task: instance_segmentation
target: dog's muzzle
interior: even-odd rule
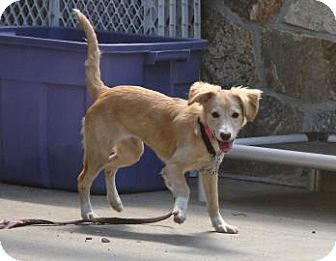
[[[218,146],[223,153],[227,153],[232,149],[233,143],[234,140],[226,141],[222,141],[216,138],[216,137],[213,132],[209,127],[205,127],[205,132],[210,140],[215,141],[217,141],[218,145]]]

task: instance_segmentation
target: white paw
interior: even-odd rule
[[[93,212],[89,212],[87,213],[82,213],[81,215],[83,220],[91,220],[95,218],[98,218],[99,216]]]
[[[174,209],[173,213],[174,217],[174,222],[179,223],[177,224],[182,224],[186,219],[186,213],[185,213],[179,209]]]
[[[214,228],[215,228],[216,232],[222,233],[237,234],[238,232],[238,228],[235,226],[234,226],[227,224],[221,216],[220,214],[214,215],[216,216],[211,217],[211,221]]]
[[[117,202],[119,203],[115,203],[112,205],[111,203],[112,208],[118,212],[122,212],[124,208],[122,202]]]
[[[175,200],[174,208],[173,213],[174,217],[174,221],[179,224],[183,223],[186,219],[187,214],[188,198],[186,197],[177,197]]]
[[[113,209],[117,211],[118,212],[122,212],[124,208],[121,200],[119,196],[115,198],[111,196],[108,196],[107,198],[109,203]]]
[[[224,223],[222,224],[221,224],[214,226],[216,231],[217,232],[222,233],[235,234],[239,233],[238,228],[235,226]]]

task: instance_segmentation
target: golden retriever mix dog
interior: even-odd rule
[[[169,97],[160,93],[137,86],[119,86],[111,88],[105,86],[101,79],[100,72],[100,54],[97,38],[93,28],[88,19],[78,10],[73,11],[84,31],[88,42],[88,55],[86,63],[86,73],[88,89],[94,101],[93,105],[89,108],[83,121],[84,151],[83,169],[78,178],[78,190],[80,195],[81,213],[83,219],[90,219],[96,217],[92,209],[90,201],[90,190],[92,183],[100,171],[104,168],[105,172],[107,195],[108,203],[117,211],[123,211],[123,206],[116,188],[115,177],[119,168],[129,166],[137,162],[142,156],[145,144],[155,151],[158,156],[165,164],[161,174],[167,186],[171,191],[175,199],[173,213],[175,222],[182,223],[186,220],[188,200],[190,191],[184,175],[187,171],[198,170],[203,180],[207,201],[207,208],[212,224],[217,232],[238,233],[237,228],[225,222],[219,211],[217,182],[219,178],[217,174],[219,162],[232,147],[233,142],[242,126],[248,121],[252,121],[255,117],[258,110],[261,91],[257,90],[237,87],[230,90],[224,90],[219,86],[201,82],[196,82],[191,86],[188,100]]]

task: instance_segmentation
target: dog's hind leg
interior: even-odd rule
[[[134,137],[130,137],[132,138],[123,139],[115,146],[113,154],[110,157],[110,163],[106,165],[105,170],[105,177],[107,194],[107,198],[112,208],[119,212],[123,211],[123,205],[117,190],[115,180],[118,169],[122,167],[126,167],[132,165],[138,161],[141,157],[144,150],[144,146],[142,141]]]
[[[80,198],[81,215],[84,220],[89,220],[96,217],[98,216],[93,212],[90,200],[90,190],[93,182],[98,175],[100,171],[104,166],[104,162],[98,158],[92,158],[91,156],[85,155],[84,160],[84,166],[82,171],[78,177],[78,190]]]
[[[103,130],[104,130],[100,125],[100,128],[97,127],[97,121],[98,117],[94,115],[91,117],[88,113],[83,124],[84,125],[83,132],[84,158],[83,165],[83,169],[78,178],[78,190],[80,198],[81,214],[83,219],[87,220],[92,218],[97,217],[93,211],[90,200],[90,191],[93,181],[95,180],[99,173],[106,165],[109,161],[109,155],[113,146],[113,139],[110,137],[108,140],[105,136]],[[98,134],[98,129],[100,131]]]

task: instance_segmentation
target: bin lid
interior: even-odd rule
[[[86,51],[86,44],[83,30],[71,28],[51,27],[0,27],[0,44],[6,44],[37,47],[41,48],[58,49],[81,52]],[[201,39],[178,38],[155,36],[115,32],[104,32],[98,31],[97,34],[100,50],[105,53],[124,52],[137,52],[163,50],[191,49],[191,51],[195,50],[205,50],[208,46],[208,41]]]

